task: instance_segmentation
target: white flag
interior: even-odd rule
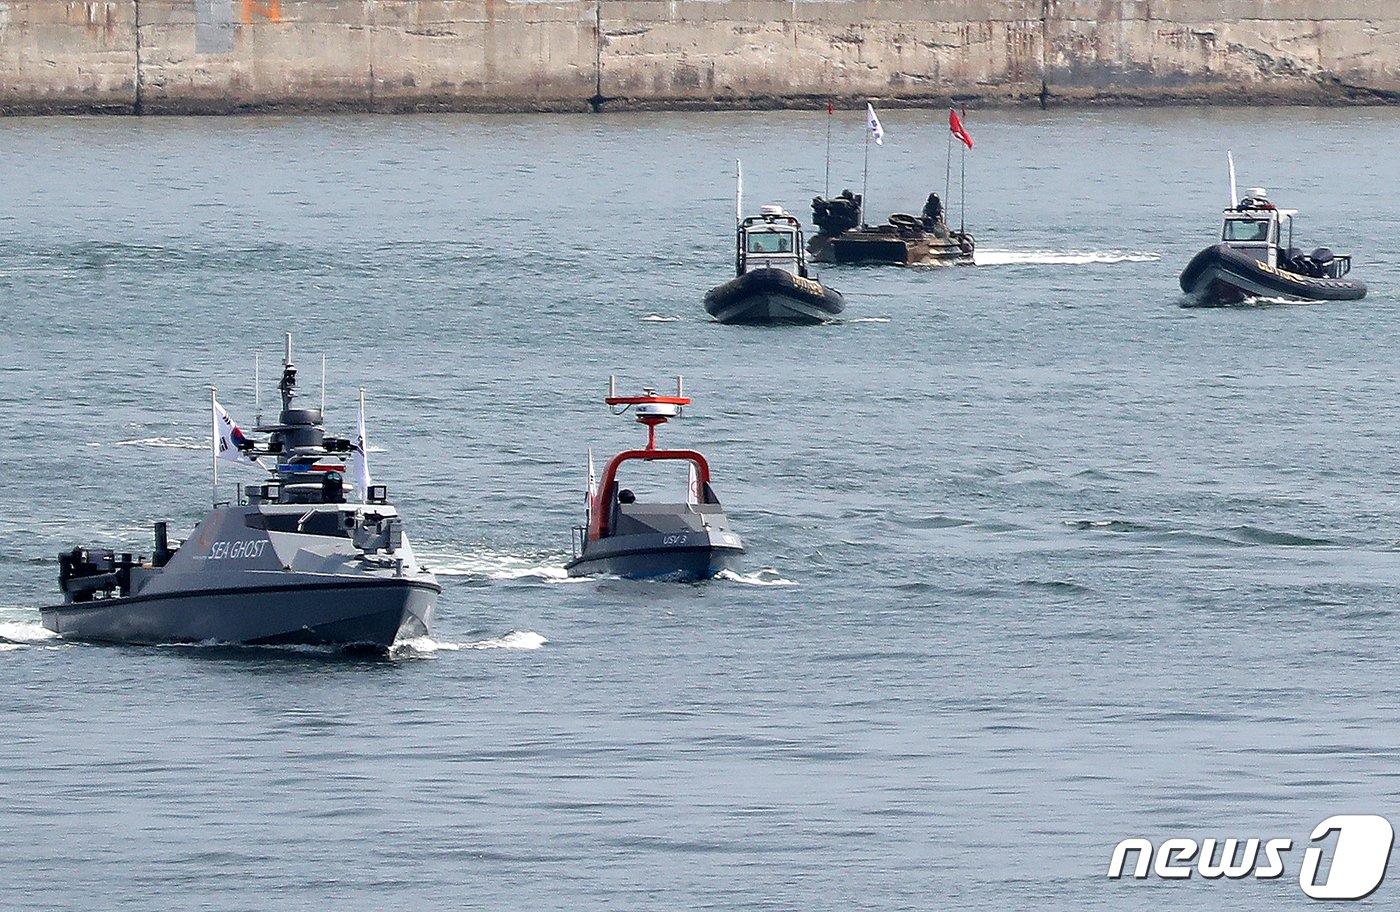
[[[372,481],[367,456],[367,438],[365,424],[364,391],[361,387],[360,392],[357,431],[357,437],[353,444],[350,469],[352,483],[358,492],[360,503],[367,503],[368,491]]]
[[[592,521],[592,514],[597,487],[593,454],[590,447],[587,452],[587,487],[585,497],[585,524],[591,527]]]
[[[246,436],[211,393],[211,401],[213,416],[213,427],[218,436],[216,446],[218,459],[241,464],[263,466],[259,460],[238,446],[246,441]]]
[[[883,140],[884,132],[871,103],[867,103],[867,109],[868,127],[871,136],[878,145],[883,145]]]
[[[687,504],[698,504],[702,502],[701,489],[701,485],[695,463],[688,463],[689,469],[689,474],[687,494]]]

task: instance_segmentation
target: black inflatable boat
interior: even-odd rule
[[[733,324],[813,324],[823,322],[841,313],[844,308],[844,300],[840,293],[823,285],[819,282],[768,264],[741,275],[709,291],[704,298],[705,310],[719,322]]]
[[[1338,301],[1357,300],[1366,296],[1367,286],[1359,280],[1345,277],[1349,267],[1349,257],[1336,257],[1324,248],[1308,255],[1293,250],[1294,256],[1283,257],[1279,266],[1270,265],[1222,243],[1205,249],[1196,254],[1180,276],[1181,288],[1202,305],[1239,303],[1249,298],[1281,298],[1303,301]]]
[[[1308,254],[1292,246],[1294,210],[1280,210],[1268,201],[1265,189],[1256,188],[1248,190],[1244,199],[1225,211],[1220,242],[1197,253],[1179,277],[1182,290],[1192,297],[1191,303],[1203,306],[1236,304],[1249,299],[1274,298],[1297,301],[1337,301],[1362,299],[1368,291],[1364,282],[1347,277],[1351,267],[1351,256],[1335,254],[1327,248],[1319,248]],[[1287,240],[1282,239],[1286,221]]]
[[[742,218],[737,229],[736,277],[710,290],[704,297],[705,310],[719,322],[729,324],[815,324],[824,322],[844,311],[845,303],[841,293],[822,284],[808,269],[800,222],[777,206],[763,206],[760,216]]]

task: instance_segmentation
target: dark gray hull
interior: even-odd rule
[[[1190,262],[1179,278],[1179,285],[1200,306],[1237,304],[1249,298],[1280,298],[1302,302],[1345,301],[1363,299],[1368,289],[1360,280],[1345,278],[1319,278],[1301,275],[1259,262],[1222,243],[1200,251]]]
[[[704,298],[705,310],[720,323],[755,325],[813,325],[825,322],[840,314],[846,305],[840,293],[811,279],[799,277],[779,269],[758,269],[739,276],[709,291]]]
[[[261,645],[327,645],[387,651],[396,639],[427,634],[441,588],[433,582],[403,580],[349,580],[345,581],[303,582],[146,596],[122,597],[40,608],[43,625],[66,639],[135,644],[210,642]]]
[[[585,555],[565,565],[569,576],[615,576],[627,579],[690,582],[711,579],[723,571],[738,572],[742,566],[743,548],[718,546],[633,548],[623,544],[617,545],[606,540],[592,543]]]

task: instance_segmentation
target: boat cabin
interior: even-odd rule
[[[1293,224],[1297,211],[1276,208],[1267,198],[1267,191],[1262,188],[1251,188],[1235,207],[1225,210],[1221,239],[1223,244],[1238,251],[1265,266],[1314,278],[1339,279],[1350,273],[1351,256],[1334,254],[1329,248],[1317,248],[1308,255],[1293,246]]]
[[[799,220],[784,211],[780,205],[766,205],[761,208],[761,215],[744,218],[738,229],[736,263],[736,273],[741,275],[754,270],[767,268],[780,269],[805,278],[807,273],[801,226]]]
[[[625,451],[613,459],[606,467],[597,494],[589,505],[588,538],[594,540],[611,536],[654,531],[660,514],[692,513],[697,514],[723,512],[710,482],[710,472],[707,460],[700,453],[689,450],[650,449]],[[679,461],[689,464],[691,481],[684,497],[672,501],[643,503],[631,491],[618,485],[618,470],[629,461]]]
[[[1267,199],[1267,191],[1262,188],[1251,188],[1235,207],[1225,210],[1221,241],[1232,249],[1238,250],[1255,260],[1271,267],[1281,266],[1280,253],[1292,247],[1292,222],[1295,211],[1278,209]],[[1287,244],[1282,236],[1284,219],[1287,219]]]

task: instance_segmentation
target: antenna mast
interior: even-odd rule
[[[284,370],[279,386],[282,398],[283,411],[291,409],[293,400],[295,396],[296,376],[296,369],[292,361],[292,350],[291,333],[286,333],[285,340]]]
[[[1238,204],[1236,174],[1232,151],[1227,151],[1227,158],[1229,171],[1230,191],[1230,204],[1229,208],[1235,208]]]
[[[743,186],[742,163],[740,159],[736,159],[736,224],[742,223],[743,217]]]
[[[630,409],[635,409],[636,421],[648,427],[647,451],[656,449],[656,428],[670,419],[680,415],[684,406],[690,404],[691,400],[683,395],[683,378],[677,375],[677,394],[673,396],[658,396],[654,388],[644,388],[642,396],[616,396],[615,377],[610,377],[610,395],[604,400],[618,416]]]

